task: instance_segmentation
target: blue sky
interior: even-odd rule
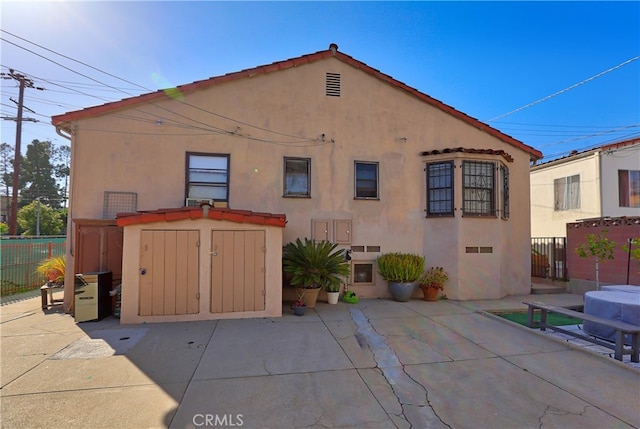
[[[144,93],[327,49],[330,43],[337,43],[339,50],[403,82],[544,152],[545,160],[640,135],[640,2],[163,2],[0,2],[1,26],[0,63],[5,74],[10,67],[27,75],[45,91],[27,90],[25,94],[25,116],[41,121],[23,123],[22,151],[34,138],[67,145],[50,124],[50,116]],[[16,117],[17,83],[5,78],[2,82],[1,117]],[[1,120],[1,142],[15,144],[15,121]],[[491,120],[556,93],[562,93],[496,120]],[[575,87],[570,87],[602,73],[600,76]]]

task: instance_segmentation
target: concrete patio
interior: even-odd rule
[[[574,305],[582,302],[581,295],[557,294],[511,297],[500,300],[459,302],[453,301],[426,302],[418,300],[402,303],[385,300],[364,300],[357,304],[319,305],[302,317],[293,316],[285,306],[283,318],[126,325],[111,317],[98,322],[76,323],[58,307],[43,313],[38,297],[1,306],[1,427],[6,428],[155,428],[231,427],[262,428],[342,427],[365,428],[533,428],[548,427],[581,428],[640,427],[640,370],[630,366],[488,314],[484,310],[523,309],[522,300],[533,299],[555,305]]]

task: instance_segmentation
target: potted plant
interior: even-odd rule
[[[332,286],[327,286],[325,289],[327,295],[327,299],[329,304],[337,304],[337,303],[339,299],[340,289],[340,285],[330,285]]]
[[[291,275],[290,283],[298,288],[297,294],[303,293],[306,306],[310,308],[315,307],[319,290],[324,288],[326,291],[339,290],[343,277],[348,276],[350,272],[349,267],[349,262],[344,258],[341,250],[336,250],[337,245],[325,240],[317,241],[306,238],[302,242],[299,238],[295,242],[287,243],[283,256],[283,272]]]
[[[423,292],[425,302],[426,301],[435,301],[438,299],[440,291],[444,290],[444,285],[448,280],[448,273],[441,267],[432,267],[424,273],[422,277],[418,280],[418,284]]]
[[[303,316],[305,313],[307,307],[304,302],[303,298],[305,294],[300,294],[299,296],[298,294],[298,299],[292,306],[293,311],[296,316]]]
[[[36,268],[37,272],[47,277],[49,283],[56,283],[60,284],[64,282],[64,278],[65,270],[66,263],[65,256],[56,256],[54,257],[50,257],[41,262]]]
[[[389,283],[390,291],[394,300],[402,302],[408,301],[412,295],[418,280],[422,275],[424,271],[424,257],[414,254],[394,252],[381,255],[377,260],[378,273]]]

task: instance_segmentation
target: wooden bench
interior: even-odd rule
[[[63,299],[53,299],[53,293],[55,289],[63,289],[65,285],[61,284],[48,282],[40,288],[41,292],[41,306],[42,310],[47,310],[51,306],[63,303]]]
[[[538,302],[523,302],[528,308],[528,326],[533,328],[538,327],[543,331],[547,328],[570,335],[601,346],[614,350],[614,358],[621,361],[624,354],[631,354],[631,362],[640,362],[640,355],[639,351],[640,339],[640,326],[634,325],[620,321],[607,319],[593,315],[580,312],[568,308],[553,306]],[[547,313],[555,313],[584,320],[603,325],[612,328],[616,331],[615,340],[615,345],[600,339],[564,329],[547,323]],[[625,335],[630,335],[631,339],[631,349],[625,348]],[[535,310],[540,310],[540,322],[533,319]]]

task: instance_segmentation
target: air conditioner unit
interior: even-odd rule
[[[192,198],[186,198],[185,206],[188,207],[199,207],[201,203],[207,203],[212,206],[214,205],[214,200],[212,199]]]

